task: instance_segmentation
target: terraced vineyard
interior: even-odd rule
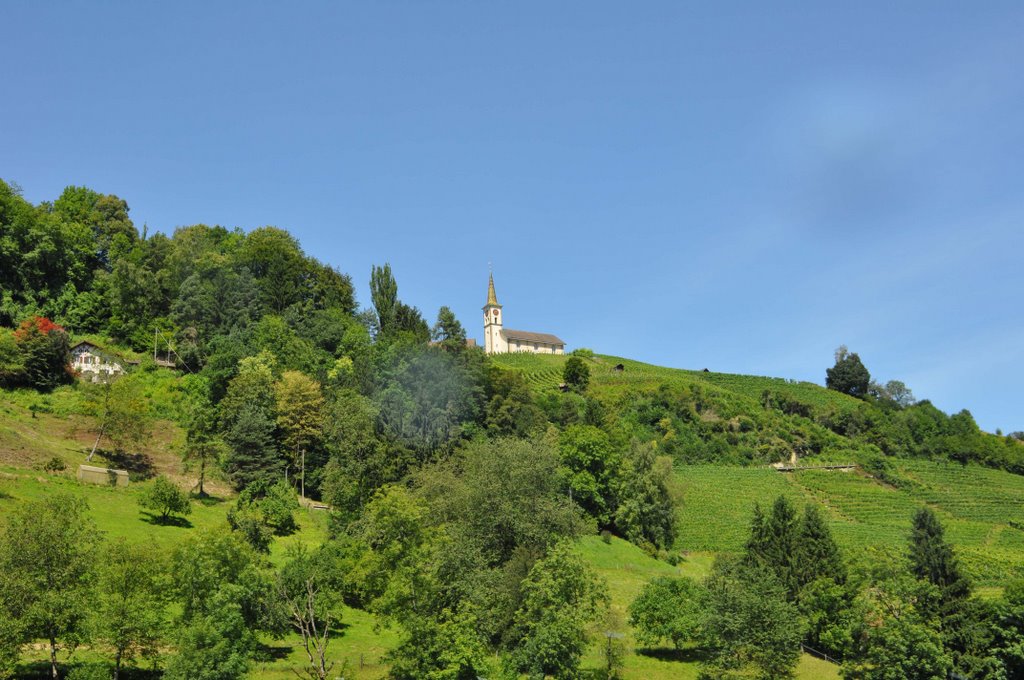
[[[780,493],[799,503],[816,502],[824,508],[839,543],[851,554],[870,545],[904,551],[913,513],[924,504],[936,509],[969,572],[979,586],[1000,586],[1016,575],[1024,576],[1024,477],[993,469],[914,459],[892,460],[897,472],[907,483],[898,488],[882,483],[859,471],[850,472],[805,470],[786,475],[764,467],[727,467],[719,465],[697,465],[676,467],[684,498],[678,547],[685,551],[707,552],[738,551],[745,541],[754,502],[768,507]],[[857,407],[860,401],[811,383],[772,378],[665,368],[618,357],[598,355],[586,361],[591,371],[591,392],[601,397],[611,397],[634,388],[650,388],[665,384],[702,387],[706,393],[743,410],[757,408],[764,390],[783,394],[813,407],[841,410]],[[556,389],[566,357],[525,354],[496,355],[497,365],[522,372],[534,391]],[[613,368],[622,363],[622,372]]]
[[[783,394],[803,403],[818,407],[831,407],[841,410],[855,407],[859,402],[852,397],[835,391],[826,389],[813,383],[768,377],[739,375],[734,374],[693,372],[695,377],[712,384],[759,401],[762,393],[767,390]]]
[[[826,406],[842,409],[854,408],[859,402],[851,397],[808,382],[800,382],[777,378],[719,373],[661,367],[615,356],[598,355],[587,361],[594,387],[601,393],[616,393],[628,388],[663,384],[700,385],[712,391],[759,402],[765,390],[781,393],[812,406]],[[542,390],[556,388],[561,381],[561,370],[567,357],[525,353],[494,355],[494,362],[501,367],[521,371],[533,389]],[[620,363],[624,370],[617,371],[613,368]]]
[[[748,535],[753,505],[759,502],[764,508],[780,495],[786,495],[800,505],[803,501],[803,496],[798,488],[788,483],[785,475],[766,468],[740,467],[726,467],[715,465],[678,466],[677,472],[683,496],[680,523],[680,534],[677,545],[682,550],[704,552],[737,551],[741,549]]]
[[[827,471],[808,470],[789,475],[791,483],[826,509],[838,542],[851,549],[866,546],[903,546],[906,542],[912,517],[920,504],[907,493],[882,484],[857,472]]]
[[[502,368],[516,370],[522,372],[531,389],[536,392],[557,389],[562,380],[561,376],[564,363],[567,357],[556,355],[537,355],[526,353],[514,353],[494,356],[495,363]]]
[[[982,586],[1000,586],[1015,577],[1024,576],[1024,532],[1013,525],[1024,527],[1024,478],[1001,471],[929,461],[904,461],[897,466],[905,475],[919,481],[919,485],[898,490],[860,472],[806,470],[795,473],[780,473],[768,468],[749,468],[709,465],[677,467],[677,472],[684,494],[678,549],[715,552],[741,550],[747,535],[754,502],[768,507],[780,493],[788,496],[797,503],[817,502],[825,511],[837,540],[850,556],[869,545],[904,552],[913,513],[925,503],[937,511],[946,527],[948,539],[954,544],[975,584]]]

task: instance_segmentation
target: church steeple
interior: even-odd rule
[[[507,344],[502,334],[502,306],[498,303],[494,287],[493,272],[489,278],[487,302],[483,309],[484,317],[485,351],[489,354],[507,352]]]
[[[493,306],[496,307],[500,307],[499,303],[497,302],[493,278],[493,273],[491,273],[489,277],[488,293],[486,306],[489,307]]]

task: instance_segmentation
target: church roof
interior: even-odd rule
[[[507,341],[511,339],[532,342],[536,342],[554,345],[565,345],[564,341],[552,334],[540,333],[507,329],[502,329],[500,332],[503,339]]]
[[[493,274],[491,274],[489,278],[488,293],[487,301],[486,306],[495,306],[500,307],[499,303],[497,302],[493,279]]]

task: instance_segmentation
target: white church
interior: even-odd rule
[[[502,307],[497,301],[492,274],[489,279],[487,302],[483,308],[484,316],[485,352],[489,354],[517,352],[526,352],[544,354],[564,354],[565,343],[555,335],[525,331],[512,330],[503,328]]]

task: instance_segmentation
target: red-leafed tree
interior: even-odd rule
[[[74,378],[70,365],[70,345],[68,336],[63,328],[45,317],[35,316],[25,320],[14,333],[14,338],[24,366],[24,383],[41,390],[49,390],[59,385],[68,383]]]

